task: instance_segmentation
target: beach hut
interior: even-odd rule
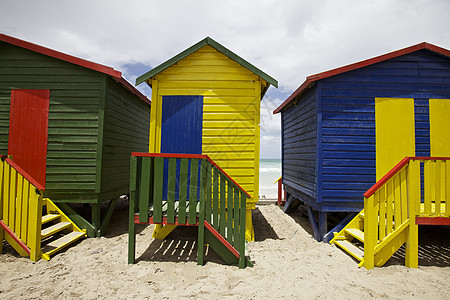
[[[253,229],[251,219],[251,211],[258,200],[259,182],[260,134],[260,102],[270,85],[277,87],[277,81],[245,60],[212,39],[207,37],[165,62],[137,78],[136,85],[146,82],[152,89],[152,102],[149,153],[178,153],[207,155],[245,190],[252,197],[247,203],[247,240],[253,240]]]
[[[330,240],[327,225],[327,212],[359,212],[364,206],[364,193],[406,156],[450,156],[450,127],[448,115],[450,115],[450,51],[428,43],[421,43],[416,45],[373,58],[328,71],[307,77],[306,81],[275,110],[274,114],[281,113],[282,125],[282,178],[284,187],[288,194],[285,210],[289,210],[299,200],[306,205],[316,240]]]
[[[144,151],[148,149],[148,134],[150,118],[150,101],[122,77],[120,72],[108,67],[59,52],[0,33],[0,154],[7,155],[41,186],[45,188],[44,197],[48,197],[66,212],[65,213],[91,236],[98,236],[103,233],[113,210],[116,199],[129,192],[129,164],[131,151]],[[70,205],[75,203],[83,203],[91,206],[92,215],[82,218]],[[106,213],[101,214],[100,204],[112,199]]]

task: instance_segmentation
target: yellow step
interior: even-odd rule
[[[359,248],[350,242],[346,240],[336,240],[335,243],[337,245],[348,253],[353,257],[359,261],[361,261],[362,260],[364,255],[364,251]]]
[[[363,243],[364,243],[364,232],[358,229],[354,228],[348,228],[350,229],[345,229],[345,232],[349,235],[357,239]]]
[[[79,232],[75,231],[63,236],[60,238],[44,246],[43,251],[42,258],[46,260],[50,260],[50,256],[56,252],[62,249],[76,241],[82,238],[86,235],[84,232]]]
[[[60,216],[59,214],[48,214],[43,216],[42,217],[42,224],[45,224],[49,222],[57,219],[61,217]]]
[[[68,228],[72,226],[73,225],[69,222],[59,222],[61,223],[57,223],[41,231],[41,239],[43,239],[52,235],[58,232]]]

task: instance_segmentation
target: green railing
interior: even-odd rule
[[[205,238],[213,248],[215,244],[210,242],[214,235],[228,250],[222,247],[215,248],[216,252],[223,257],[229,255],[224,253],[229,251],[236,256],[240,267],[245,267],[245,227],[246,202],[251,196],[247,193],[212,160],[206,155],[150,153],[133,153],[131,158],[130,171],[130,220],[129,263],[134,263],[135,248],[135,240],[134,223],[173,225],[198,226],[198,263],[203,264]],[[235,260],[229,259],[230,264]]]

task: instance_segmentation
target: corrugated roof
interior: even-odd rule
[[[131,92],[137,96],[143,101],[149,104],[152,103],[147,97],[140,92],[132,85],[125,79],[122,76],[121,72],[113,69],[113,68],[86,60],[76,57],[57,51],[35,44],[16,38],[0,33],[0,41],[1,41],[45,55],[65,61],[74,64],[111,76],[114,80],[122,85]]]
[[[273,111],[273,115],[279,112],[291,102],[294,100],[317,81],[346,72],[361,68],[377,63],[381,62],[404,55],[417,51],[425,49],[450,58],[450,50],[445,49],[434,45],[429,43],[424,42],[406,48],[395,51],[389,53],[365,60],[334,69],[313,75],[307,77],[303,84],[282,103],[278,108]]]
[[[278,82],[273,78],[248,62],[223,46],[209,37],[207,37],[194,45],[158,66],[146,73],[137,78],[136,85],[138,85],[143,82],[147,80],[171,66],[203,47],[208,45],[214,48],[218,51],[225,55],[232,60],[239,64],[275,87],[278,87]]]

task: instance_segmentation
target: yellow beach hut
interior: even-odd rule
[[[260,102],[270,85],[279,86],[276,80],[226,48],[209,37],[208,37],[137,78],[136,85],[146,82],[152,89],[152,107],[151,111],[149,153],[171,153],[206,154],[212,159],[247,192],[252,196],[247,202],[246,240],[254,240],[254,233],[251,218],[251,212],[258,200],[259,182],[260,138]]]

